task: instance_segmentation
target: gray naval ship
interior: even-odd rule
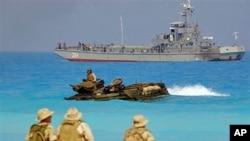
[[[236,43],[230,46],[217,46],[213,41],[213,37],[205,37],[201,35],[200,30],[198,24],[195,24],[192,19],[192,15],[195,7],[191,6],[190,0],[186,1],[188,2],[182,4],[183,10],[181,13],[182,21],[178,21],[170,23],[170,31],[167,35],[165,33],[157,35],[155,39],[152,40],[152,44],[147,46],[143,45],[123,45],[123,34],[122,19],[121,17],[122,40],[121,45],[116,45],[112,43],[105,45],[93,45],[86,43],[80,43],[75,46],[68,46],[59,44],[56,48],[54,52],[58,55],[68,60],[72,61],[113,62],[132,62],[143,61],[147,62],[168,61],[222,61],[241,60],[244,55],[245,51],[245,47],[236,44]],[[238,37],[235,31],[235,42]]]

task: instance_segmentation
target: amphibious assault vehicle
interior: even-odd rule
[[[68,97],[63,98],[66,100],[88,100],[103,101],[115,99],[125,100],[136,101],[150,100],[158,98],[164,96],[169,95],[169,93],[164,83],[155,82],[153,83],[146,83],[142,82],[129,85],[126,86],[122,84],[122,79],[118,78],[113,80],[111,84],[107,86],[104,86],[104,80],[98,80],[98,81],[94,83],[85,81],[79,84],[75,85],[69,85],[71,86],[73,90],[77,92],[75,95]]]

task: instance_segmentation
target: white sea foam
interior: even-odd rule
[[[171,95],[188,96],[231,96],[228,94],[219,93],[209,88],[206,88],[205,86],[198,84],[194,85],[183,86],[173,86],[172,88],[168,88],[168,90]]]

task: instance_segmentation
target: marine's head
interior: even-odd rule
[[[145,127],[148,122],[148,120],[142,115],[135,115],[133,119],[133,126],[137,128],[138,127]]]
[[[87,74],[88,74],[92,73],[92,69],[88,68],[90,69],[87,69]]]
[[[65,117],[65,120],[80,120],[82,116],[82,113],[77,110],[76,108],[72,107],[73,108],[69,108],[69,109],[65,115],[64,119]]]
[[[47,123],[51,122],[51,119],[53,113],[55,113],[47,108],[44,108],[40,109],[37,113],[37,119],[36,120],[41,122],[45,121],[43,122],[49,122]]]

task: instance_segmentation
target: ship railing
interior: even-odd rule
[[[140,54],[145,54],[150,53],[148,54],[157,53],[166,53],[167,51],[166,49],[162,49],[160,50],[149,46],[141,45],[127,45],[125,46],[91,46],[87,47],[71,46],[64,47],[60,48],[58,47],[55,49],[60,50],[75,51],[88,52],[105,53],[120,53],[129,54],[133,53]]]

